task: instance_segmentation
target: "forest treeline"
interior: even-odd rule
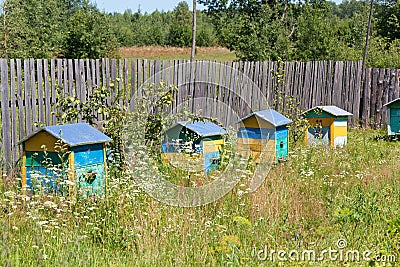
[[[196,42],[197,46],[224,46],[235,52],[238,59],[255,61],[274,60],[305,61],[328,60],[361,60],[364,52],[370,6],[368,1],[346,0],[339,4],[323,0],[318,0],[294,2],[285,0],[198,0],[206,9],[197,11],[197,29]],[[106,13],[99,10],[96,5],[87,0],[4,0],[1,7],[0,57],[19,58],[87,58],[118,57],[118,48],[122,46],[190,46],[192,38],[192,12],[186,2],[181,2],[171,11],[155,11],[151,13],[127,10],[123,13]],[[400,68],[400,2],[394,0],[374,1],[371,34],[367,62],[368,67]]]

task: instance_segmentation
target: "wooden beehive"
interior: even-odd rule
[[[400,98],[398,98],[384,105],[387,109],[388,119],[388,135],[391,136],[400,136]]]
[[[308,110],[302,114],[309,122],[310,126],[306,131],[305,137],[305,141],[307,145],[321,145],[330,146],[331,148],[342,147],[347,144],[347,126],[348,116],[351,116],[352,114],[338,107],[334,106],[317,106]]]
[[[75,195],[78,191],[85,195],[104,195],[105,191],[106,157],[106,145],[111,139],[107,136],[93,127],[86,123],[71,124],[42,127],[19,142],[22,144],[23,155],[22,170],[22,185],[23,193],[35,191],[35,185],[40,185],[47,192],[59,192],[61,187],[60,182],[68,185],[70,195]],[[59,180],[67,176],[67,180]]]
[[[223,128],[209,121],[197,121],[191,122],[185,121],[181,121],[166,131],[162,145],[162,157],[164,161],[176,166],[184,167],[188,171],[195,172],[204,171],[206,174],[218,167],[221,157],[221,153],[224,142],[224,136],[226,132]]]
[[[285,160],[288,155],[289,134],[287,125],[291,123],[292,121],[278,112],[272,109],[268,109],[260,111],[254,112],[246,116],[240,120],[241,126],[238,131],[237,140],[238,144],[237,149],[240,154],[245,157],[250,157],[257,162],[260,162],[261,153],[265,153],[266,159],[272,159],[272,161],[277,163],[280,160]]]

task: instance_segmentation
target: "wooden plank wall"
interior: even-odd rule
[[[169,85],[175,84],[179,89],[175,96],[173,112],[185,105],[193,112],[204,116],[216,118],[225,126],[234,124],[238,119],[253,110],[260,110],[268,107],[285,109],[287,104],[284,97],[281,108],[274,101],[277,89],[284,95],[294,97],[304,110],[316,105],[336,105],[354,114],[350,121],[351,125],[359,125],[376,127],[384,127],[386,120],[386,113],[382,105],[399,97],[399,69],[365,69],[365,82],[361,82],[362,62],[335,62],[331,61],[309,62],[284,62],[280,70],[278,62],[224,62],[204,61],[166,60],[159,61],[140,59],[131,61],[126,59],[119,60],[115,59],[60,59],[40,60],[0,59],[0,74],[1,94],[0,98],[1,120],[0,152],[4,155],[3,163],[8,166],[17,161],[20,155],[18,141],[41,125],[56,125],[56,88],[61,88],[66,93],[77,96],[84,102],[95,87],[105,86],[112,92],[106,103],[112,104],[118,94],[125,97],[118,102],[126,105],[130,104],[130,111],[135,108],[135,99],[143,97],[146,93],[146,84],[164,82]],[[277,79],[277,74],[284,74],[282,79]],[[105,119],[99,115],[100,120]]]

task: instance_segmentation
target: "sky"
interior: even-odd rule
[[[132,12],[136,12],[140,9],[142,13],[151,13],[157,9],[160,11],[162,10],[166,11],[170,10],[172,11],[176,6],[180,2],[184,0],[92,0],[92,2],[95,2],[100,10],[109,13],[109,12],[113,13],[114,12],[123,13],[126,9],[131,9]],[[201,4],[197,4],[197,10],[205,8]],[[192,0],[186,0],[192,10]]]
[[[122,13],[128,9],[131,9],[132,12],[136,12],[140,9],[142,13],[151,13],[157,9],[160,11],[162,10],[166,11],[170,10],[171,11],[176,7],[178,3],[182,1],[186,1],[189,5],[192,10],[192,4],[193,0],[92,0],[92,2],[96,2],[98,8],[102,11],[109,13],[117,12]],[[197,9],[200,10],[204,9],[204,6],[197,3]],[[337,3],[341,3],[341,0],[331,0]]]

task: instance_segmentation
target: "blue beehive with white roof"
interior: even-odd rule
[[[223,128],[209,121],[196,121],[192,122],[186,121],[180,121],[165,132],[164,139],[162,143],[162,157],[164,161],[171,163],[174,165],[187,166],[188,170],[194,172],[203,171],[207,173],[217,168],[221,158],[221,153],[224,143],[224,136],[226,132]]]
[[[241,125],[237,135],[238,139],[237,140],[238,144],[237,149],[240,154],[245,157],[250,157],[257,162],[259,162],[262,153],[266,154],[272,161],[277,163],[280,160],[285,160],[288,155],[289,132],[287,127],[292,121],[278,112],[272,109],[267,109],[260,111],[254,112],[246,116],[240,120]]]
[[[46,190],[47,192],[52,191],[58,192],[62,188],[68,188],[69,194],[74,195],[78,192],[85,195],[103,195],[105,191],[106,157],[106,143],[112,140],[108,136],[86,123],[72,124],[42,127],[20,141],[23,147],[22,182],[23,192],[35,190],[38,185]]]

